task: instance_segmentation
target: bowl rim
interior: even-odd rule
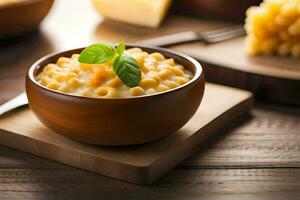
[[[83,99],[101,101],[109,100],[110,101],[137,99],[153,97],[160,95],[165,95],[169,93],[177,91],[186,87],[190,85],[195,82],[203,76],[204,76],[203,71],[202,65],[198,61],[191,57],[185,54],[181,53],[165,48],[158,47],[149,45],[142,45],[134,43],[127,43],[125,48],[139,48],[143,49],[147,49],[164,54],[165,53],[172,54],[182,58],[193,64],[194,69],[193,78],[186,83],[177,87],[164,91],[151,94],[144,95],[138,96],[133,96],[122,98],[102,98],[88,97],[65,93],[55,90],[50,89],[44,86],[37,82],[35,78],[34,73],[40,67],[45,67],[39,64],[50,58],[56,56],[60,54],[65,54],[74,51],[82,51],[85,47],[71,49],[53,53],[47,55],[39,59],[31,65],[27,72],[27,76],[30,80],[35,85],[49,92],[56,94],[74,98],[79,99]],[[169,57],[172,58],[174,57]]]
[[[7,4],[2,5],[4,6],[0,6],[0,11],[3,10],[13,8],[17,8],[27,6],[29,6],[33,4],[45,1],[52,1],[52,2],[55,0],[23,0],[19,2],[14,2]]]

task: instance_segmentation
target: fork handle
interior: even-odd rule
[[[8,112],[17,108],[25,105],[29,103],[28,102],[27,97],[25,92],[24,92],[20,94],[14,98],[5,103],[0,106],[0,116]]]
[[[140,41],[140,43],[145,44],[162,47],[165,47],[173,45],[180,44],[188,42],[201,41],[202,39],[198,33],[193,31],[186,31],[188,32],[184,32],[166,35]]]

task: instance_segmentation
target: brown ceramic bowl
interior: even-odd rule
[[[0,39],[22,35],[32,31],[36,29],[47,14],[52,6],[54,0],[22,0],[16,3],[6,4],[0,7]]]
[[[47,63],[55,63],[59,57],[64,56],[69,57],[75,53],[80,53],[83,49],[77,49],[47,56],[39,60],[32,65],[27,74],[26,81],[26,90],[30,107],[38,119],[45,125],[56,132],[72,139],[83,142],[100,145],[128,145],[139,144],[157,140],[177,131],[190,120],[198,108],[203,96],[204,90],[204,75],[200,64],[191,57],[168,50],[160,48],[135,45],[127,45],[127,47],[139,47],[148,52],[159,52],[168,57],[174,58],[179,63],[194,73],[193,79],[181,86],[167,91],[155,94],[142,96],[116,99],[102,99],[76,96],[51,90],[41,85],[36,81],[35,77],[43,68]]]
[[[250,6],[257,5],[263,1],[261,0],[174,0],[173,5],[173,9],[178,12],[186,14],[190,14],[198,16],[206,17],[215,19],[226,20],[230,20],[234,21],[243,22],[245,17],[245,12]]]

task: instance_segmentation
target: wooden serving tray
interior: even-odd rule
[[[222,134],[222,127],[231,123],[250,110],[252,103],[252,94],[246,91],[213,84],[206,84],[206,89],[203,101],[194,117],[179,131],[159,141],[141,145],[122,147],[105,147],[89,145],[76,142],[55,133],[47,128],[39,122],[28,108],[15,111],[2,116],[0,120],[0,144],[66,164],[129,182],[140,184],[149,184],[156,180],[194,152],[208,135],[215,133]],[[149,128],[151,128],[151,122],[149,122]]]
[[[244,41],[244,37],[233,39],[214,44],[206,45],[199,43],[181,45],[173,48],[178,51],[183,52],[195,58],[200,61],[204,69],[205,75],[207,80],[216,83],[249,90],[253,92],[257,98],[261,100],[300,105],[300,59],[298,58],[273,56],[258,56],[252,57],[247,55],[245,51]]]

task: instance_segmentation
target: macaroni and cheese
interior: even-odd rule
[[[108,62],[103,64],[83,64],[78,62],[79,54],[73,54],[70,58],[64,57],[60,57],[55,64],[48,64],[36,78],[39,83],[47,88],[65,93],[81,96],[99,98],[122,98],[152,94],[165,91],[177,87],[186,83],[192,79],[193,75],[190,71],[186,70],[182,65],[178,64],[171,58],[166,58],[160,53],[155,52],[150,54],[139,48],[132,48],[125,51],[125,53],[136,59],[142,73],[140,82],[138,86],[131,88],[124,84],[113,71],[112,62]]]
[[[251,55],[263,54],[267,55],[274,54],[278,54],[284,56],[291,55],[295,57],[300,57],[300,0],[265,0],[260,4],[262,5],[249,8],[246,14],[247,15],[245,27],[248,34],[246,41],[246,47],[247,52]]]

